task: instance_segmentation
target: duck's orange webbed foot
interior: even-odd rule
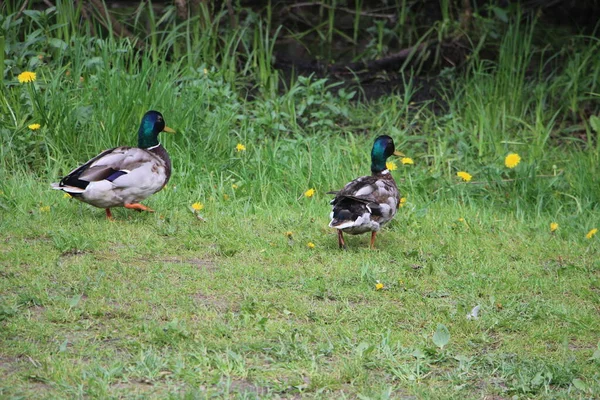
[[[371,236],[370,247],[372,250],[375,249],[375,245],[376,231],[372,231]]]
[[[155,212],[152,209],[139,203],[132,203],[130,204],[125,204],[124,207],[130,209],[132,209],[138,211]]]
[[[107,219],[111,221],[114,221],[114,219],[111,212],[110,208],[106,208],[105,210]]]

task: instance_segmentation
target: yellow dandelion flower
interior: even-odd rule
[[[596,228],[591,229],[586,235],[586,238],[589,239],[591,239],[598,231],[598,229]]]
[[[413,159],[408,157],[405,157],[401,159],[401,163],[404,165],[410,164],[409,165],[415,164]]]
[[[203,204],[199,202],[196,202],[191,205],[193,206],[191,206],[194,211],[199,211],[203,209],[204,207],[204,205]]]
[[[457,171],[457,176],[463,180],[463,181],[468,182],[472,180],[472,175],[467,172],[463,171],[459,171],[458,173]]]
[[[28,125],[29,130],[35,130],[33,131],[40,129],[41,127],[41,125],[37,123]]]
[[[376,290],[380,290],[384,288],[384,284],[383,284],[378,281],[377,282],[375,286]]]
[[[307,246],[309,249],[313,249],[315,248],[315,244],[311,242],[309,242],[308,241]]]
[[[286,237],[291,238],[293,234],[293,232],[291,231],[287,231],[284,233]]]
[[[393,171],[397,170],[397,166],[395,162],[391,161],[387,161],[389,162],[386,162],[386,167],[389,171]]]
[[[232,188],[235,190],[236,189],[238,189],[238,185],[234,184],[232,184]]]
[[[50,210],[50,206],[43,206],[39,208],[39,211],[42,212],[49,212]]]
[[[206,76],[208,74],[208,70],[209,69],[205,68],[204,67],[203,72]]]
[[[399,203],[399,207],[401,207],[405,206],[405,205],[407,201],[408,200],[404,197],[401,197]]]
[[[68,199],[72,198],[72,197],[69,193],[65,192],[63,195],[63,198]]]
[[[559,227],[559,224],[555,222],[552,222],[550,225],[550,230],[551,232],[555,232]]]
[[[36,79],[36,73],[28,71],[26,71],[19,74],[17,78],[20,83],[25,83],[34,82]]]
[[[246,151],[246,146],[242,145],[244,144],[238,143],[236,146],[236,148],[237,152]]]
[[[459,223],[460,222],[464,222],[465,221],[464,218],[460,217],[461,218],[458,218]]]
[[[225,200],[229,200],[230,196],[227,194],[223,194],[223,199]]]
[[[516,167],[520,162],[521,161],[521,157],[516,153],[511,153],[506,156],[505,161],[505,165],[506,167],[511,169]]]
[[[315,189],[313,188],[308,189],[305,193],[304,191],[304,196],[308,198],[313,197],[315,193]]]

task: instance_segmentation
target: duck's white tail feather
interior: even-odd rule
[[[332,219],[329,225],[329,227],[335,228],[338,229],[343,229],[353,227],[356,223],[356,221],[341,221],[336,219]]]
[[[86,190],[84,189],[72,186],[62,186],[61,187],[59,183],[52,183],[51,185],[52,189],[57,190],[62,190],[68,193],[75,194],[80,194],[82,193]]]

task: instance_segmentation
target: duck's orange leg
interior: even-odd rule
[[[140,211],[153,212],[155,211],[151,209],[150,208],[139,203],[132,203],[130,204],[125,204],[124,207],[130,209],[136,210],[142,212]]]
[[[111,212],[110,208],[106,208],[105,210],[107,219],[113,221],[114,219]]]
[[[345,250],[347,250],[347,247],[344,240],[343,236],[343,232],[340,230],[338,230],[338,240],[339,248]]]
[[[371,235],[370,248],[373,249],[374,249],[374,245],[377,231],[376,233],[376,231],[372,231]]]

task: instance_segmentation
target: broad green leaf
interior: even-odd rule
[[[418,349],[416,349],[412,352],[412,356],[413,356],[418,359],[422,359],[425,358],[425,354],[422,350]]]
[[[582,391],[586,391],[587,389],[587,385],[580,379],[576,379],[573,379],[572,384],[578,389]]]
[[[597,348],[594,352],[592,356],[587,360],[591,361],[599,361],[600,363],[600,341],[597,346]]]
[[[79,303],[83,295],[79,294],[74,296],[69,300],[69,306],[72,308],[76,307]]]
[[[49,39],[49,45],[53,47],[58,48],[62,50],[64,50],[69,46],[63,40],[56,38],[53,38]]]
[[[600,134],[600,117],[593,115],[595,116],[591,116],[589,121],[592,128],[596,133]]]
[[[433,340],[434,344],[442,349],[445,346],[449,343],[450,338],[450,334],[446,326],[442,324],[438,324],[437,329],[433,336]]]
[[[507,12],[503,9],[499,7],[493,7],[493,11],[496,17],[501,21],[505,23],[509,22],[508,21],[508,16]]]
[[[23,14],[35,20],[36,20],[40,17],[42,13],[40,11],[36,10],[23,10]]]
[[[103,66],[104,62],[101,57],[92,57],[84,62],[84,66],[88,68],[95,67],[99,67]]]

